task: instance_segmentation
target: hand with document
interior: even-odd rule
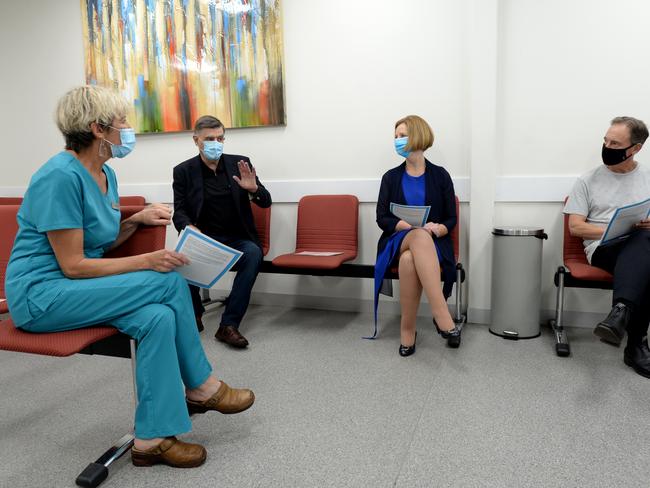
[[[390,209],[391,213],[414,228],[422,228],[426,230],[431,234],[438,238],[444,236],[448,232],[445,226],[427,221],[430,211],[430,206],[403,205],[390,202]]]
[[[242,255],[242,252],[227,246],[207,236],[188,226],[181,231],[175,251],[184,255],[189,259],[190,263],[176,269],[189,283],[202,288],[210,288],[216,284],[220,278],[232,268]]]
[[[424,206],[404,205],[391,202],[390,205],[390,212],[400,219],[406,222],[413,227],[425,227],[430,210],[430,206]]]
[[[620,241],[626,238],[635,230],[640,227],[650,229],[650,224],[647,219],[650,215],[650,197],[644,201],[622,207],[617,208],[609,223],[601,240],[601,245],[605,245]]]

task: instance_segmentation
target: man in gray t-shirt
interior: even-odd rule
[[[569,215],[569,229],[572,235],[583,238],[587,260],[593,265],[609,271],[614,277],[613,308],[607,317],[596,326],[594,333],[603,340],[619,346],[627,329],[628,339],[624,354],[624,362],[642,376],[650,378],[650,352],[646,338],[650,316],[650,219],[639,222],[628,238],[611,244],[600,245],[600,240],[616,208],[650,199],[650,169],[639,164],[634,159],[648,137],[648,129],[642,121],[631,117],[618,117],[613,119],[604,139],[602,150],[603,165],[588,172],[577,180],[570,194],[563,212]]]

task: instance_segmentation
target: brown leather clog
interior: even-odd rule
[[[186,399],[188,410],[190,414],[199,413],[204,413],[209,410],[215,410],[224,414],[232,414],[241,412],[249,408],[255,402],[255,394],[249,389],[238,389],[230,388],[223,380],[218,390],[211,398],[202,402],[194,401]]]
[[[131,455],[133,465],[141,467],[146,466],[152,466],[156,464],[164,464],[172,467],[185,468],[197,467],[201,465],[205,462],[207,455],[205,448],[198,444],[185,443],[172,436],[166,438],[158,445],[147,450],[141,451],[132,446]]]

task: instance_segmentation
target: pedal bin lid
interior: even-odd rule
[[[521,226],[501,226],[493,228],[492,235],[505,236],[531,236],[541,238],[545,238],[544,229],[539,227]]]

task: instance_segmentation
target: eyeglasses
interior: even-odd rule
[[[203,140],[206,141],[213,141],[215,140],[221,143],[222,143],[226,140],[225,136],[220,136],[216,137],[208,137]]]

